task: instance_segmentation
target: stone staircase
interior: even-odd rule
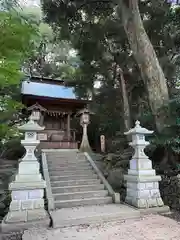
[[[101,183],[101,181],[98,176],[93,169],[91,165],[84,154],[74,151],[62,151],[57,152],[47,152],[46,155],[52,194],[54,202],[55,209],[77,207],[77,206],[109,204],[113,202],[112,196],[109,196],[108,190],[105,190],[105,185]]]

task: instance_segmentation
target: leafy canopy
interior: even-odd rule
[[[33,41],[37,36],[36,28],[32,25],[31,25],[14,10],[10,11],[11,10],[6,9],[6,11],[0,11],[0,30],[1,34],[0,43],[0,97],[0,139],[4,138],[8,134],[11,123],[16,118],[17,114],[21,107],[20,99],[18,99],[20,96],[20,80],[22,79],[22,75],[21,68],[24,61],[30,56],[33,46]]]

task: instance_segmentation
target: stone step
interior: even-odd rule
[[[81,170],[76,169],[78,170],[73,171],[65,170],[67,171],[61,170],[52,170],[54,171],[50,170],[49,173],[49,175],[52,176],[62,176],[71,175],[69,176],[76,175],[83,175],[84,173],[88,174],[92,174],[95,172],[91,169]]]
[[[82,156],[72,155],[61,156],[61,155],[58,156],[53,155],[49,156],[46,156],[50,159],[86,159],[86,156]]]
[[[47,156],[53,157],[52,156],[58,157],[62,157],[73,156],[78,157],[85,156],[84,153],[71,152],[61,153],[53,152],[55,153],[47,153]]]
[[[91,205],[95,205],[108,204],[112,203],[112,197],[108,196],[107,197],[91,198],[80,199],[70,200],[58,201],[54,201],[55,205],[55,208],[67,208],[80,206]]]
[[[59,176],[50,176],[50,180],[53,181],[59,181],[74,180],[81,180],[92,179],[96,179],[99,177],[95,174],[91,173],[92,174],[75,175],[71,175]]]
[[[89,170],[91,169],[92,171],[92,166],[90,165],[83,166],[79,165],[78,166],[74,165],[76,166],[62,166],[64,167],[56,166],[49,166],[48,168],[49,172],[52,171],[61,171],[59,170],[64,171],[76,171],[81,170],[81,171],[85,170],[85,171],[89,169]]]
[[[0,166],[13,166],[17,165],[17,162],[16,161],[12,161],[6,160],[8,161],[0,161]]]
[[[103,197],[108,196],[108,191],[106,190],[101,190],[99,191],[94,191],[80,192],[68,193],[64,193],[58,194],[60,193],[54,194],[53,195],[55,201],[61,200],[59,201],[68,200],[83,199],[81,200],[88,198],[92,198]]]
[[[98,184],[94,185],[93,184],[89,185],[81,185],[73,186],[57,187],[52,187],[52,193],[65,193],[80,192],[98,190],[104,190],[104,185],[102,184]]]
[[[15,168],[15,166],[13,165],[2,165],[1,167],[0,165],[0,169],[2,169],[4,171],[13,171],[11,170]]]
[[[13,168],[7,167],[9,168],[0,168],[0,174],[7,174],[10,175],[8,174],[12,175],[14,170],[14,168]]]
[[[65,164],[70,163],[79,163],[79,164],[83,163],[88,162],[87,159],[81,159],[83,160],[77,159],[61,159],[57,158],[59,159],[49,159],[47,160],[49,164],[50,163],[57,163],[55,164],[62,163],[64,164],[67,163]]]
[[[76,155],[74,156],[79,155],[79,153],[75,151],[73,152],[55,152],[47,153],[48,156],[63,156]]]
[[[109,204],[105,205],[99,205],[85,206],[69,208],[64,208],[56,210],[51,213],[51,217],[53,222],[53,228],[59,228],[76,226],[80,225],[99,224],[105,222],[121,221],[127,219],[140,218],[140,211],[137,210],[126,205],[120,204]]]
[[[80,163],[82,164],[76,163],[67,163],[69,164],[65,163],[67,164],[61,163],[56,163],[58,164],[54,163],[49,163],[48,161],[48,167],[50,168],[54,168],[61,167],[59,168],[64,167],[81,167],[79,166],[84,167],[90,166],[90,163],[88,162]]]
[[[62,187],[71,186],[86,185],[99,184],[101,183],[100,179],[82,179],[84,180],[79,179],[78,180],[74,180],[60,181],[51,181],[51,186],[54,187]]]
[[[48,166],[72,166],[70,165],[74,166],[78,165],[79,166],[84,165],[82,166],[87,165],[91,164],[87,161],[81,162],[74,162],[76,161],[72,162],[59,162],[61,161],[57,162],[55,162],[51,161],[53,162],[48,161],[47,164],[48,162]]]
[[[53,159],[63,159],[61,160],[66,159],[85,159],[85,156],[84,158],[80,157],[79,157],[76,155],[68,155],[64,156],[58,155],[60,156],[56,155],[58,156],[54,155],[50,155],[48,156],[47,157],[47,158],[52,160]]]
[[[87,159],[84,155],[84,157],[71,156],[70,158],[70,156],[64,157],[60,157],[62,156],[57,157],[51,156],[52,157],[47,157],[48,160],[53,161],[79,161],[77,160],[82,161],[88,160]]]

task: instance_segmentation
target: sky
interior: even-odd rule
[[[19,0],[19,2],[21,5],[30,6],[40,6],[40,0]]]

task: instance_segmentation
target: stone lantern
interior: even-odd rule
[[[33,120],[33,116],[31,115],[28,122],[22,126],[18,127],[20,131],[25,132],[25,139],[20,142],[24,147],[26,151],[25,155],[20,161],[17,175],[15,176],[15,180],[9,185],[9,189],[11,192],[11,201],[8,214],[5,216],[4,221],[2,227],[8,224],[12,223],[16,225],[17,224],[40,220],[44,219],[48,216],[44,208],[44,189],[46,186],[46,182],[42,178],[40,171],[40,164],[37,159],[34,152],[37,146],[40,142],[37,138],[37,133],[45,128],[38,125],[38,123]]]
[[[90,115],[95,113],[90,111],[86,108],[81,110],[77,113],[77,116],[80,116],[80,124],[83,128],[83,132],[82,141],[80,147],[80,151],[85,152],[90,152],[92,151],[90,146],[89,143],[87,131],[87,128],[90,123]]]
[[[152,169],[152,163],[150,159],[145,155],[144,150],[150,143],[145,140],[145,136],[153,133],[154,132],[141,127],[139,121],[136,120],[135,127],[131,129],[124,134],[132,137],[132,141],[128,144],[133,147],[135,152],[130,162],[130,167],[128,171],[128,174],[123,177],[127,182],[127,192],[125,202],[136,207],[141,208],[159,207],[164,205],[160,194],[159,187],[159,181],[161,181],[161,177],[156,175],[155,169]]]
[[[48,110],[44,108],[39,104],[37,103],[27,108],[28,112],[31,112],[31,116],[32,120],[33,120],[38,123],[42,126],[43,125],[44,117],[44,113]]]

